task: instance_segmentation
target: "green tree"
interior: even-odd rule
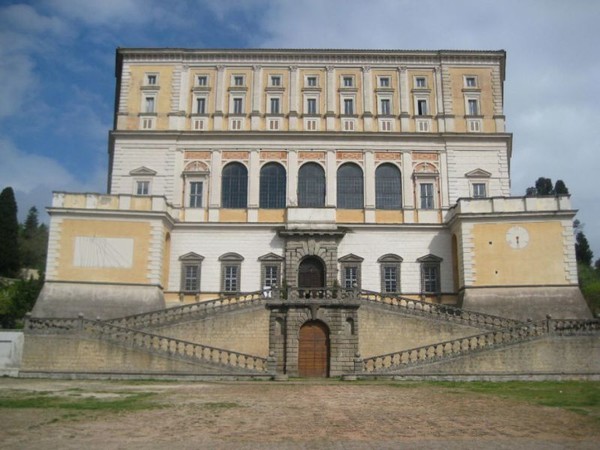
[[[23,319],[26,313],[32,310],[36,300],[43,285],[43,279],[19,280],[15,282],[0,286],[0,328],[10,329],[23,327]]]
[[[48,231],[46,225],[39,223],[37,210],[35,206],[30,209],[26,220],[21,230],[20,241],[20,247],[21,263],[22,267],[35,269],[42,272],[45,270],[45,266],[48,240]]]
[[[554,191],[556,195],[565,195],[569,194],[569,193],[568,189],[563,181],[564,180],[557,180],[555,184]]]
[[[535,183],[535,187],[537,191],[537,195],[553,195],[554,193],[554,189],[552,184],[552,180],[550,178],[540,177]]]
[[[36,207],[32,206],[29,211],[25,222],[23,228],[23,233],[25,237],[29,237],[33,235],[37,232],[39,227],[38,212]]]
[[[575,246],[576,258],[577,262],[582,264],[590,268],[593,258],[593,253],[589,246],[588,240],[583,232],[579,231],[576,235],[576,242]]]
[[[11,277],[17,276],[20,266],[18,241],[19,227],[17,219],[17,206],[12,187],[6,187],[0,194],[0,275]]]

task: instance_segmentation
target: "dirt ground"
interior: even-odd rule
[[[566,410],[474,393],[456,393],[450,389],[428,384],[376,383],[360,383],[332,381],[246,382],[135,382],[25,380],[0,378],[0,397],[39,394],[68,397],[123,398],[136,393],[155,393],[146,400],[155,407],[120,411],[92,410],[69,410],[58,408],[0,408],[0,448],[31,449],[214,449],[315,449],[319,448],[346,449],[465,449],[513,449],[518,448],[550,450],[568,448],[597,449],[600,441],[600,428],[598,421]]]

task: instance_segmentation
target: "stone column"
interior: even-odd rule
[[[249,165],[248,188],[248,222],[257,222],[258,220],[259,197],[260,181],[260,149],[254,149],[250,151]]]
[[[371,66],[362,66],[362,75],[363,83],[362,81],[363,93],[363,123],[364,131],[373,131],[373,91],[371,70]]]
[[[368,223],[374,223],[376,220],[375,214],[376,200],[375,168],[375,161],[374,152],[371,150],[366,150],[364,155],[365,167],[364,175],[365,191],[365,221]]]
[[[326,199],[325,206],[330,207],[336,207],[337,201],[337,167],[336,154],[335,150],[329,150],[326,154],[326,166],[325,170],[326,174]]]
[[[443,102],[441,74],[441,68],[434,67],[433,71],[434,79],[434,94],[436,106],[436,111],[438,127],[438,132],[442,133],[446,131],[445,122],[445,115]]]
[[[327,102],[326,121],[326,125],[327,131],[333,131],[335,130],[337,93],[335,90],[336,81],[335,79],[336,75],[336,71],[334,66],[329,66],[326,68],[327,72],[327,83],[326,94]]]
[[[262,89],[262,66],[258,65],[253,65],[253,78],[251,98],[251,130],[259,130],[260,126],[261,110],[260,112]]]
[[[409,106],[410,92],[408,76],[407,72],[407,68],[403,66],[399,70],[399,85],[400,107],[400,111],[401,131],[405,132],[409,131]]]
[[[297,194],[298,172],[298,154],[296,150],[288,150],[288,154],[287,193],[287,207],[295,207],[298,205]]]
[[[296,131],[298,128],[298,100],[299,96],[298,89],[298,66],[289,66],[290,74],[289,97],[289,131]]]
[[[402,157],[402,201],[404,213],[404,223],[415,223],[415,211],[414,194],[415,196],[412,169],[412,156],[410,152],[403,152]]]
[[[225,125],[223,120],[225,100],[226,94],[225,71],[225,66],[219,65],[217,68],[217,77],[215,87],[215,96],[216,94],[215,102],[214,125],[214,129],[218,131],[225,129]]]
[[[222,167],[221,150],[213,150],[211,156],[210,186],[209,203],[209,222],[215,222],[219,221],[219,210],[221,202],[221,177]]]

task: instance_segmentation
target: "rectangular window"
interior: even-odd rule
[[[317,85],[317,77],[311,76],[309,77],[307,77],[307,86],[310,87],[316,87]]]
[[[381,99],[380,102],[380,110],[381,115],[390,115],[391,113],[390,100],[388,99]]]
[[[270,110],[271,114],[279,114],[280,110],[280,99],[278,98],[271,98],[270,101]]]
[[[383,282],[384,292],[392,293],[393,292],[398,292],[398,273],[397,266],[383,266]]]
[[[379,86],[382,87],[389,87],[390,85],[390,78],[388,77],[380,77],[379,80]]]
[[[205,75],[201,75],[197,77],[197,85],[200,86],[207,86],[208,82],[208,77]]]
[[[136,184],[136,195],[149,195],[149,190],[150,182],[148,181],[137,181]]]
[[[359,287],[358,272],[358,266],[345,266],[343,269],[343,284],[342,282],[343,287],[347,289],[351,289],[355,287]]]
[[[206,110],[206,98],[202,97],[196,99],[196,113],[199,114],[205,114]]]
[[[307,98],[307,114],[317,114],[317,100],[313,98],[309,98],[308,100]]]
[[[420,189],[421,209],[434,209],[434,196],[433,183],[420,183]]]
[[[193,265],[183,265],[183,291],[188,292],[196,292],[199,290],[200,272],[200,266],[195,264]]]
[[[236,114],[242,114],[243,112],[243,99],[241,98],[234,98],[233,101],[233,113]]]
[[[485,183],[473,183],[473,197],[476,198],[484,198],[487,196],[486,193],[486,187]]]
[[[225,292],[239,292],[239,265],[225,265],[224,268],[224,273],[223,286]]]
[[[273,86],[277,87],[281,86],[281,77],[279,76],[271,76],[271,86]]]
[[[469,76],[465,77],[465,83],[466,87],[477,87],[477,81],[476,77],[472,76]]]
[[[344,99],[344,114],[347,115],[353,115],[354,113],[354,103],[353,99]]]
[[[203,182],[190,182],[190,199],[189,206],[192,208],[202,208],[202,200]]]
[[[346,87],[352,87],[353,85],[353,77],[348,76],[344,76],[346,77],[343,77],[343,86]]]
[[[244,77],[242,76],[234,76],[234,85],[237,86],[243,86],[244,84]]]
[[[426,264],[422,266],[423,286],[423,291],[426,293],[438,293],[440,284],[439,281],[439,265],[435,264]]]
[[[145,100],[145,113],[154,113],[155,111],[155,98],[153,97],[146,97]]]
[[[474,116],[479,114],[478,101],[475,99],[468,99],[468,115]]]
[[[264,274],[263,287],[272,288],[278,285],[278,277],[279,267],[276,265],[265,265],[264,268]]]
[[[419,99],[418,101],[417,99],[417,115],[421,116],[428,115],[428,109],[427,100],[423,99]]]
[[[416,77],[415,80],[415,86],[418,88],[425,88],[427,87],[426,78],[424,77]]]
[[[157,83],[157,75],[153,74],[149,74],[148,76],[147,74],[147,85],[156,85]]]

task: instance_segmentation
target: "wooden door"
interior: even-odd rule
[[[316,321],[311,321],[306,323],[300,328],[299,339],[298,368],[299,375],[303,377],[327,377],[329,373],[329,331],[324,323]]]
[[[316,257],[309,257],[300,262],[298,273],[298,286],[301,288],[323,288],[325,284],[325,274],[324,265],[320,259]]]

